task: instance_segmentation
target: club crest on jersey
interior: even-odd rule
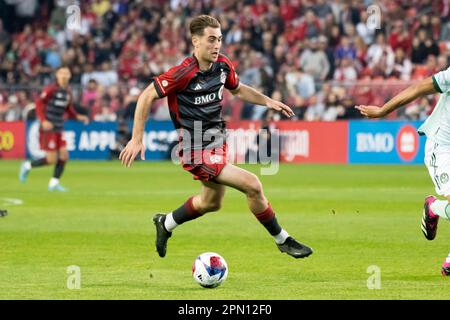
[[[226,73],[221,70],[220,81],[223,85],[224,84],[226,80]]]
[[[446,184],[449,180],[449,177],[447,173],[442,173],[440,176],[440,180],[442,184]]]
[[[212,164],[216,164],[221,163],[222,159],[223,158],[219,155],[211,155],[210,157],[210,161]]]

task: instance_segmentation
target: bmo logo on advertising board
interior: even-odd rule
[[[349,163],[383,163],[387,164],[402,163],[422,163],[424,154],[424,148],[425,138],[420,137],[417,132],[417,128],[421,125],[421,121],[410,122],[402,121],[366,121],[351,121],[350,126],[349,143],[350,147],[349,158]]]
[[[416,130],[413,126],[409,125],[404,125],[406,126],[401,127],[397,135],[396,140],[396,144],[397,152],[400,158],[404,161],[412,161],[418,153],[419,147],[419,138]]]
[[[373,133],[369,132],[369,133],[363,132],[365,133],[358,133],[356,136],[357,145],[356,143],[356,152],[367,152],[384,153],[388,153],[392,151],[394,147],[394,140],[393,135],[387,132],[385,133]]]

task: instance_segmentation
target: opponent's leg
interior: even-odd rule
[[[439,200],[433,196],[427,196],[425,200],[422,220],[421,223],[422,232],[428,240],[432,240],[436,237],[438,222],[440,217],[445,219],[450,220],[450,196],[447,196],[447,200]]]
[[[450,219],[450,181],[449,177],[450,169],[450,154],[446,148],[441,147],[436,143],[428,139],[427,140],[425,146],[425,157],[424,161],[434,185],[437,195],[445,195],[446,200],[439,200],[433,196],[427,196],[425,200],[423,213],[421,221],[421,228],[424,235],[428,240],[433,240],[436,236],[439,218]]]
[[[224,185],[232,187],[246,194],[249,208],[261,224],[265,227],[275,240],[280,251],[284,252],[296,258],[301,258],[309,256],[313,252],[311,248],[298,242],[290,236],[285,230],[281,228],[270,205],[263,192],[263,188],[261,183],[257,176],[252,173],[228,163],[222,170],[215,180]]]
[[[156,228],[156,247],[159,255],[163,258],[166,254],[167,246],[167,240],[171,237],[173,229],[175,229],[178,225],[197,218],[208,212],[218,211],[220,209],[225,190],[225,186],[212,182],[202,181],[202,190],[200,194],[189,198],[184,204],[177,209],[167,215],[161,214],[156,214],[153,218]]]

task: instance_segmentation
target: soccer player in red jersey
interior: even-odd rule
[[[257,176],[226,161],[225,121],[222,116],[221,104],[223,89],[227,89],[240,98],[250,103],[267,106],[267,108],[281,112],[288,117],[293,116],[293,112],[289,107],[262,94],[249,86],[240,83],[233,66],[227,57],[219,53],[222,41],[222,36],[219,22],[214,18],[204,14],[193,19],[190,25],[194,54],[184,60],[181,64],[154,78],[152,83],[142,92],[138,100],[135,114],[132,138],[119,156],[123,164],[129,168],[139,152],[143,160],[145,149],[143,143],[144,126],[150,110],[153,100],[167,96],[172,120],[180,135],[180,153],[184,169],[188,171],[202,183],[201,193],[191,197],[181,206],[169,214],[156,214],[153,219],[156,227],[156,247],[158,254],[163,258],[166,254],[167,242],[173,231],[178,225],[197,218],[208,212],[216,211],[220,209],[226,186],[237,189],[246,195],[250,210],[273,237],[280,251],[285,252],[295,258],[305,258],[313,252],[311,248],[296,241],[278,223],[271,205],[264,195],[262,185]],[[193,137],[200,134],[203,138],[200,142]],[[210,135],[209,139],[204,137]]]
[[[21,165],[19,177],[21,182],[25,182],[29,173],[32,168],[55,164],[54,174],[49,182],[48,189],[51,191],[67,191],[59,182],[59,181],[69,157],[65,141],[62,134],[64,122],[64,116],[66,113],[71,117],[83,122],[87,124],[89,121],[88,117],[77,113],[73,106],[73,98],[69,86],[69,81],[71,77],[70,69],[64,65],[56,70],[56,83],[46,86],[41,94],[36,100],[36,111],[37,117],[40,123],[39,136],[40,148],[46,152],[46,157],[31,161],[26,161]]]

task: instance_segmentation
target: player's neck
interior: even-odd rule
[[[200,71],[207,71],[211,68],[212,64],[211,62],[204,61],[198,60],[199,66]]]
[[[212,65],[212,63],[204,60],[200,58],[198,58],[199,56],[198,54],[194,52],[194,56],[198,63],[200,71],[206,71],[210,69]]]

